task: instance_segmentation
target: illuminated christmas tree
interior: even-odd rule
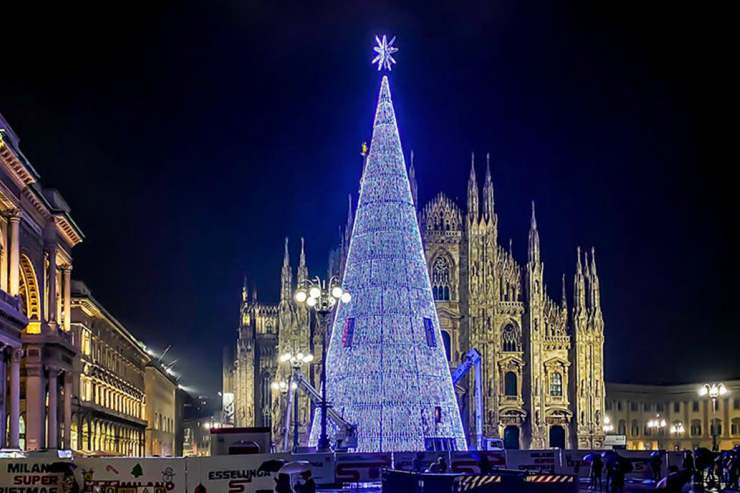
[[[419,229],[390,93],[388,78],[384,75],[381,84],[370,148],[367,156],[342,285],[352,296],[350,303],[338,306],[327,356],[327,386],[328,400],[337,412],[350,422],[357,425],[358,451],[422,451],[432,440],[464,451],[467,447],[434,302]],[[316,445],[319,418],[313,424],[311,443]]]

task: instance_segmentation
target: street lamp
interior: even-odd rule
[[[295,293],[295,301],[302,304],[304,303],[316,312],[322,335],[321,373],[320,377],[321,385],[321,409],[320,434],[317,445],[317,451],[321,452],[330,451],[330,444],[327,433],[327,410],[329,406],[327,399],[326,370],[327,342],[328,321],[333,309],[340,303],[346,304],[351,301],[351,294],[342,288],[336,277],[329,279],[328,283],[323,281],[318,276],[313,280],[306,281]]]
[[[679,421],[672,424],[670,428],[670,432],[675,435],[676,444],[675,449],[680,450],[679,436],[683,434],[686,431],[682,422]]]
[[[296,377],[296,372],[305,364],[312,362],[314,358],[312,354],[300,352],[294,353],[288,352],[280,355],[279,361],[283,363],[290,363],[291,369],[291,374],[289,388],[290,389],[289,400],[286,410],[286,416],[284,446],[286,451],[288,448],[288,435],[290,415],[290,400],[292,400],[294,417],[293,432],[293,451],[297,451],[299,444],[299,415],[298,396],[296,392],[298,385]],[[277,383],[277,388],[283,392],[282,387],[283,382],[274,382],[272,385],[274,389],[275,383]],[[286,393],[288,388],[286,383]]]
[[[647,426],[648,428],[657,430],[657,435],[662,435],[662,430],[666,427],[667,423],[665,419],[661,418],[660,415],[656,415],[656,418],[648,421]],[[657,440],[658,442],[658,446],[660,446],[660,439],[658,436]]]
[[[712,445],[712,451],[718,451],[716,418],[717,406],[718,398],[728,393],[729,392],[725,385],[721,383],[708,383],[703,385],[698,391],[700,396],[710,398],[712,405],[712,419],[711,423]]]
[[[610,419],[608,416],[604,416],[604,422],[603,429],[605,433],[609,433],[613,431],[614,429],[613,423],[612,425]]]

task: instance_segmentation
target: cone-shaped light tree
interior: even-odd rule
[[[364,171],[342,286],[353,295],[349,304],[339,306],[333,327],[327,357],[327,398],[337,412],[349,422],[357,425],[358,451],[424,451],[426,439],[442,439],[464,451],[467,446],[442,339],[425,260],[424,252],[389,88],[388,78],[384,76],[381,85],[370,148]],[[317,443],[319,419],[315,419],[311,435],[311,444]]]

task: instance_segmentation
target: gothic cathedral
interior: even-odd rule
[[[576,270],[573,282],[573,309],[568,311],[566,278],[563,274],[561,301],[554,301],[546,291],[537,222],[533,203],[526,263],[522,265],[513,257],[510,241],[508,249],[500,245],[492,179],[487,156],[482,195],[478,185],[473,157],[468,180],[466,212],[441,192],[420,210],[418,215],[432,287],[450,367],[457,367],[468,350],[475,349],[482,355],[483,413],[484,437],[501,438],[507,448],[602,448],[604,437],[603,321],[595,254],[577,250]],[[319,388],[322,334],[312,315],[292,301],[294,287],[286,238],[279,304],[259,303],[254,289],[250,300],[245,281],[236,349],[227,348],[224,358],[224,393],[234,395],[234,412],[227,417],[237,426],[271,426],[276,445],[282,443],[286,400],[279,390],[273,390],[273,381],[288,381],[290,369],[278,363],[278,355],[288,352],[309,351],[315,356],[313,363],[303,370],[315,388]],[[464,424],[473,444],[475,411],[472,375],[458,384],[457,389]],[[353,218],[351,203],[339,247],[329,254],[329,275],[341,276],[349,244]],[[299,399],[299,442],[304,443],[313,410],[307,399]],[[302,240],[297,280],[298,284],[308,276]],[[419,204],[412,152],[409,173],[414,201]]]

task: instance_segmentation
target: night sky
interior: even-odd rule
[[[324,275],[328,251],[338,240],[337,228],[346,218],[346,194],[358,192],[361,142],[369,141],[380,76],[370,64],[374,34],[396,35],[399,49],[390,82],[405,152],[414,149],[422,204],[442,190],[463,205],[471,152],[491,153],[501,241],[512,238],[516,257],[524,262],[530,201],[535,199],[549,293],[559,300],[561,272],[573,278],[576,245],[596,246],[606,326],[606,381],[659,383],[740,377],[737,275],[733,169],[737,162],[737,79],[731,73],[737,59],[727,11],[677,10],[676,3],[639,3],[491,2],[441,7],[375,1],[343,2],[321,10],[287,2],[180,2],[116,3],[121,10],[97,10],[68,3],[21,12],[2,6],[0,110],[21,138],[21,148],[42,176],[43,185],[61,190],[87,239],[74,250],[74,277],[85,281],[98,299],[137,336],[159,350],[170,344],[184,383],[212,395],[220,388],[221,348],[235,340],[242,278],[246,274],[264,302],[277,301],[284,235],[290,236],[294,266],[300,237],[305,236],[310,271]]]

